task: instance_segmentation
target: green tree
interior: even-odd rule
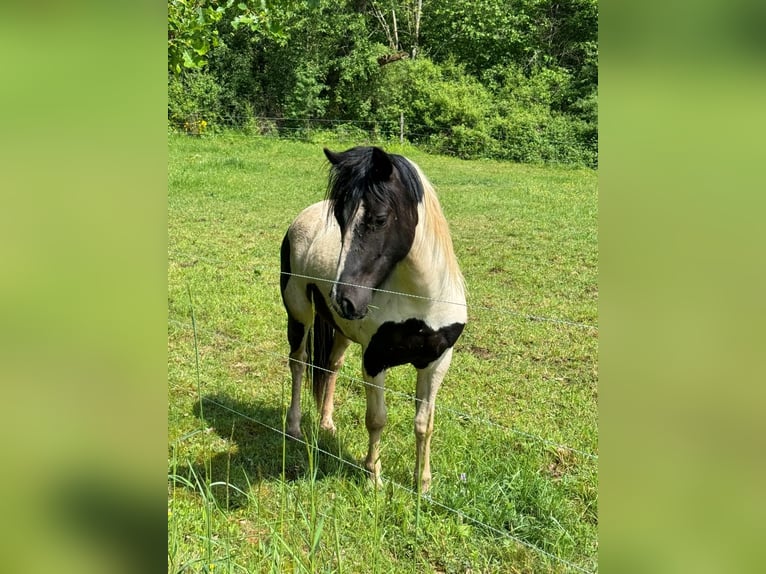
[[[257,1],[217,0],[168,0],[168,66],[172,73],[180,74],[184,68],[191,69],[198,69],[204,66],[212,49],[220,45],[218,25],[222,20],[237,28],[242,26],[277,37],[282,36],[282,30],[271,16],[275,8],[289,7],[301,3],[297,0],[261,0]],[[319,0],[309,0],[304,4],[310,9],[316,7]]]
[[[233,0],[169,0],[169,68],[180,80],[171,82],[169,113],[185,126],[190,115],[233,126],[273,130],[335,125],[348,120],[387,136],[399,135],[399,117],[404,119],[406,137],[438,151],[468,157],[492,157],[526,161],[555,161],[596,165],[597,150],[597,0],[407,0],[289,0],[237,2]]]
[[[171,73],[180,74],[184,68],[189,69],[197,69],[203,66],[207,60],[207,56],[211,49],[219,43],[215,24],[221,20],[227,8],[232,5],[233,0],[168,0],[168,66]]]
[[[210,59],[211,70],[231,89],[224,88],[225,105],[236,117],[242,117],[241,110],[245,107],[265,116],[362,120],[369,120],[380,69],[378,61],[387,51],[370,26],[371,18],[365,13],[352,9],[357,3],[323,0],[312,10],[307,5],[290,10],[284,6],[273,8],[270,14],[274,25],[279,27],[280,35],[267,34],[222,22],[218,27],[222,43]]]

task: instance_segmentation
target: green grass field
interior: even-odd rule
[[[422,500],[412,492],[411,478],[414,465],[414,369],[402,366],[389,371],[386,396],[389,418],[382,438],[383,489],[373,491],[358,466],[366,453],[365,404],[357,345],[350,349],[336,390],[335,438],[316,431],[315,407],[307,389],[303,404],[307,444],[284,439],[280,433],[289,393],[285,316],[279,293],[279,246],[286,228],[300,209],[323,198],[328,170],[321,145],[343,150],[353,144],[332,142],[310,143],[229,135],[199,138],[169,135],[168,399],[168,572],[206,572],[594,572],[597,568],[597,177],[594,171],[428,156],[410,147],[386,146],[415,160],[436,186],[452,230],[454,244],[468,285],[469,321],[439,395],[432,446],[433,487]]]

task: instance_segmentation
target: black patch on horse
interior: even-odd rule
[[[291,352],[295,352],[301,345],[305,332],[304,326],[292,316],[284,298],[285,291],[289,280],[291,271],[290,254],[290,242],[287,234],[286,234],[281,245],[280,257],[281,261],[280,290],[288,317],[287,324],[287,334]]]
[[[364,354],[364,369],[372,378],[387,368],[410,363],[416,368],[421,369],[440,357],[447,349],[453,346],[461,334],[465,325],[461,323],[454,323],[436,330],[429,327],[423,320],[412,318],[401,323],[387,322],[382,325],[373,336]]]
[[[306,286],[307,297],[313,302],[316,314],[317,314],[335,329],[341,333],[343,332],[338,326],[335,321],[331,311],[319,288],[315,284],[311,283]]]
[[[281,268],[280,283],[280,289],[284,303],[284,293],[289,280],[291,271],[290,251],[290,241],[287,233],[286,233],[281,244],[280,257]]]
[[[291,353],[293,353],[299,349],[305,333],[305,328],[303,324],[292,317],[288,311],[287,331],[287,335]]]

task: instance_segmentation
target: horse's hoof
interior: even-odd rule
[[[303,438],[302,432],[301,432],[300,428],[294,429],[287,428],[286,433],[288,436],[297,440],[302,440]]]
[[[329,432],[331,435],[335,436],[336,432],[336,426],[332,420],[324,420],[320,422],[320,428],[325,431]]]
[[[432,482],[432,478],[429,476],[423,476],[420,481],[420,494],[426,494],[430,490]],[[418,491],[418,479],[419,478],[415,477],[414,484],[415,493]]]
[[[373,491],[377,491],[382,489],[384,485],[383,481],[379,476],[375,477],[369,474],[366,484],[368,489]]]

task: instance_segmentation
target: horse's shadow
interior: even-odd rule
[[[326,432],[318,430],[314,411],[305,408],[302,421],[303,439],[297,440],[284,434],[282,407],[255,402],[243,402],[221,394],[207,395],[193,405],[193,413],[221,438],[231,443],[229,450],[205,457],[200,461],[176,468],[176,476],[184,478],[176,483],[213,495],[220,506],[239,507],[247,504],[246,493],[254,486],[259,486],[264,482],[283,479],[288,482],[304,479],[321,480],[328,476],[344,475],[348,479],[362,483],[365,477],[355,457],[343,448],[340,440]]]

